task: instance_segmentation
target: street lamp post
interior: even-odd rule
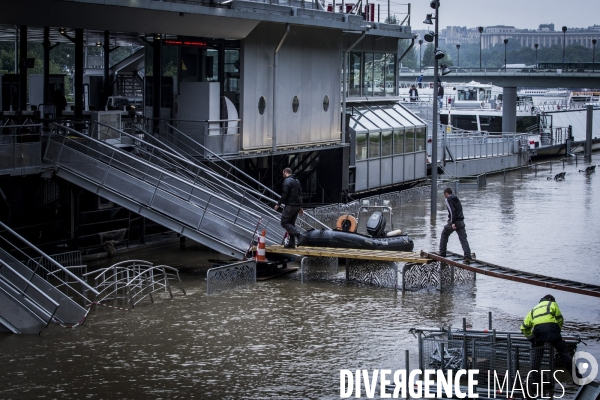
[[[505,46],[504,59],[505,64],[504,66],[505,72],[506,74],[507,64],[507,47],[508,39],[504,39],[503,42]]]
[[[480,58],[479,56],[480,62],[480,71],[482,68],[482,33],[484,29],[481,25],[480,27],[477,28],[479,33],[480,33]]]
[[[422,48],[423,40],[421,39],[418,41],[419,45],[419,54],[420,58],[419,67],[421,73],[422,71]]]
[[[565,26],[562,27],[563,37],[563,50],[562,59],[563,65],[565,62],[565,51],[566,37],[567,27]]]
[[[595,46],[597,42],[597,40],[595,39],[592,40],[593,50],[592,54],[593,56],[593,63],[592,68],[593,66],[593,72],[595,72]]]
[[[433,95],[434,93],[433,110],[432,139],[431,178],[431,221],[434,225],[436,219],[437,211],[437,181],[438,177],[437,164],[437,148],[438,142],[437,133],[439,120],[438,117],[438,94],[439,86],[438,55],[438,39],[439,17],[439,8],[440,4],[439,0],[432,0],[429,5],[435,9],[435,26],[434,47],[435,51],[434,60],[434,76]]]
[[[536,67],[537,69],[538,61],[538,50],[539,44],[537,43],[534,44],[535,52]]]
[[[456,44],[457,52],[457,66],[459,69],[460,65],[460,46],[461,48],[460,44]]]

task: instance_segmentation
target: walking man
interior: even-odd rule
[[[467,235],[465,227],[463,211],[461,203],[457,196],[453,194],[451,188],[446,188],[443,193],[445,198],[446,207],[448,211],[448,221],[443,230],[441,236],[439,251],[440,256],[446,257],[447,245],[449,237],[456,230],[464,253],[464,259],[466,263],[470,263],[472,259],[471,251],[467,239]]]
[[[443,107],[444,89],[441,82],[438,81],[438,92],[437,94],[439,106],[440,111]]]
[[[418,91],[415,85],[412,85],[410,90],[409,92],[410,98],[410,102],[416,102],[418,99],[418,95],[419,97]]]
[[[300,246],[304,237],[295,226],[295,223],[298,215],[303,215],[302,202],[302,192],[300,183],[290,168],[285,168],[283,171],[284,180],[282,186],[282,194],[278,203],[273,207],[277,211],[282,205],[286,206],[283,209],[281,219],[281,226],[289,233],[289,243],[283,247],[290,248],[295,248],[297,242]]]
[[[538,374],[536,377],[539,378],[538,372],[542,359],[544,343],[550,343],[556,350],[561,358],[564,370],[571,373],[572,365],[572,357],[566,347],[561,335],[561,331],[564,319],[554,297],[548,294],[540,299],[539,303],[527,314],[520,328],[521,331],[532,344],[532,347],[536,348],[532,362],[532,371]],[[581,379],[582,377],[576,367],[575,373],[577,378]]]

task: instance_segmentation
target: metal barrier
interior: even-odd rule
[[[430,369],[445,371],[456,371],[460,369],[479,369],[477,388],[482,391],[487,391],[491,386],[495,393],[499,389],[504,393],[512,390],[516,378],[524,382],[530,370],[545,371],[551,375],[556,367],[562,367],[570,373],[572,366],[563,366],[559,356],[549,344],[541,347],[532,347],[531,343],[520,333],[514,332],[498,332],[493,329],[483,331],[471,330],[466,330],[466,320],[463,318],[463,330],[441,329],[423,329],[419,328],[411,329],[410,333],[417,334],[419,353],[419,370]],[[574,352],[577,345],[580,341],[580,337],[565,337],[567,348],[570,352]],[[551,382],[548,377],[544,375],[544,382]],[[539,382],[540,377],[539,373],[534,379]]]
[[[149,262],[141,260],[129,260],[117,263],[107,268],[87,274],[97,274],[94,280],[96,289],[99,293],[98,302],[113,300],[125,300],[133,307],[146,298],[150,298],[151,302],[154,302],[153,294],[159,291],[168,292],[171,298],[173,298],[170,281],[176,281],[184,295],[187,294],[184,289],[177,269],[164,265],[154,266]]]
[[[434,262],[425,264],[407,263],[402,267],[402,291],[409,290],[414,290],[432,287],[442,290],[446,286],[450,286],[456,283],[467,283],[475,280],[475,273],[470,271],[440,262]]]
[[[249,260],[241,262],[212,268],[207,271],[207,294],[209,295],[234,289],[243,286],[256,283],[256,260]]]

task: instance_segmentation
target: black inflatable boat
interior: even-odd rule
[[[326,229],[314,229],[306,232],[306,239],[300,244],[303,246],[346,248],[397,251],[412,251],[414,248],[414,244],[411,238],[407,235],[402,234],[391,236],[373,237],[357,233]]]

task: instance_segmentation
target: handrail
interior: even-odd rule
[[[48,301],[58,308],[60,304],[50,297],[43,291],[34,285],[28,285],[27,288],[31,288]],[[0,269],[3,267],[8,269],[19,279],[25,282],[29,283],[29,280],[24,277],[17,271],[4,261],[0,259]],[[22,294],[30,299],[35,302],[35,300],[30,297],[26,292],[21,290],[17,288]]]
[[[70,277],[74,279],[79,283],[87,290],[88,290],[97,296],[98,293],[93,287],[89,286],[86,282],[82,280],[70,271],[64,267],[38,248],[14,231],[4,223],[0,221],[0,227],[1,227],[19,239],[31,249],[40,255],[47,260],[54,266],[61,270]]]
[[[189,158],[183,157],[176,153],[172,153],[171,155],[206,171],[216,178],[221,180],[224,178],[229,182],[241,187],[255,195],[272,203],[277,205],[278,201],[266,196],[250,187],[241,180],[241,184],[233,181],[216,173],[210,169],[202,168],[199,164],[195,163],[193,157],[189,156]],[[269,192],[279,199],[281,196],[260,182],[256,180],[237,167],[213,152],[187,135],[171,125],[161,121],[170,128],[182,135],[195,144],[214,155],[218,159],[227,165]],[[149,144],[149,145],[162,151],[166,151],[159,147],[151,144],[142,139],[137,138],[133,135],[115,128],[110,127],[130,137],[134,140]],[[307,215],[308,218],[325,229],[331,229],[320,221],[309,215]],[[144,130],[137,125],[134,126],[148,136],[153,137]],[[227,175],[231,175],[230,172],[216,164],[215,165],[220,167]],[[168,145],[160,142],[172,151]]]
[[[86,135],[71,128],[66,126],[60,125],[60,127],[88,140],[90,140],[104,146],[110,147],[111,151],[124,155],[127,157],[131,157],[131,154],[118,148],[109,145],[99,140]],[[239,205],[227,198],[212,193],[201,187],[196,186],[192,184],[190,185],[198,189],[204,193],[213,196],[229,205],[237,207]],[[185,181],[179,176],[168,171],[161,171],[162,174],[174,179],[175,180],[186,184],[190,184],[189,182]],[[145,166],[150,168],[157,169],[157,166],[147,162],[139,157],[135,159]],[[252,212],[248,212],[255,217],[260,218],[261,216]]]

